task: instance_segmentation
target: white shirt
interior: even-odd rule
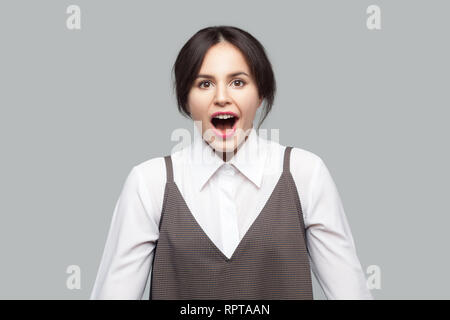
[[[247,139],[231,159],[226,163],[208,146],[199,133],[195,131],[193,143],[171,154],[175,181],[192,214],[213,243],[229,258],[266,203],[282,173],[285,146],[259,136],[253,128]],[[151,270],[155,244],[159,234],[158,228],[161,215],[166,179],[166,165],[163,157],[155,157],[133,167],[127,178],[115,207],[99,269],[90,299],[141,299]],[[373,299],[366,283],[366,279],[357,255],[351,231],[335,184],[326,166],[320,157],[309,151],[295,147],[291,150],[290,169],[298,190],[304,218],[311,269],[328,299]]]

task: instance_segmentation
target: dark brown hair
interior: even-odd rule
[[[276,89],[276,84],[274,75],[271,64],[261,43],[249,33],[236,27],[230,26],[212,26],[200,30],[191,37],[182,48],[179,53],[172,69],[175,79],[173,83],[177,98],[178,109],[182,115],[191,118],[191,116],[187,108],[188,95],[195,79],[199,72],[207,50],[214,45],[222,41],[226,41],[237,47],[245,57],[258,89],[259,97],[263,97],[265,104],[261,119],[258,125],[258,129],[271,110],[274,100]]]

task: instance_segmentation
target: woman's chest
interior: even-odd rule
[[[282,173],[281,167],[279,172],[274,171],[263,175],[260,186],[258,186],[236,168],[229,165],[220,168],[213,174],[201,190],[196,190],[194,180],[196,175],[191,172],[180,172],[176,183],[192,215],[203,230],[217,247],[227,255],[232,253],[263,209],[270,197]]]

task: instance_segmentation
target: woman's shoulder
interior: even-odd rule
[[[137,163],[132,170],[136,171],[141,178],[141,179],[147,187],[164,186],[166,179],[166,167],[165,163],[164,156],[156,156],[158,157],[153,157]]]
[[[314,152],[298,146],[292,146],[290,158],[290,170],[300,196],[302,207],[305,213],[309,212],[310,205],[310,201],[314,187],[314,178],[322,165],[322,158]]]
[[[315,167],[320,164],[323,160],[322,159],[319,155],[312,151],[304,148],[292,146],[291,155],[291,163],[295,165],[296,166],[300,166],[298,165],[304,166],[309,165]]]
[[[165,163],[164,156],[156,156],[158,157],[153,157],[137,163],[135,166],[139,171],[158,171],[164,166],[165,168]]]
[[[302,147],[290,145],[292,148],[290,156],[290,171],[294,178],[297,182],[301,182],[303,186],[309,186],[312,179],[317,170],[322,166],[323,161],[321,157],[316,153],[312,151]],[[282,146],[284,150],[288,146]]]

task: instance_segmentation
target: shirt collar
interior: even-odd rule
[[[235,155],[226,163],[219,155],[217,155],[214,151],[204,140],[199,130],[195,126],[194,131],[194,139],[190,149],[189,164],[188,170],[193,170],[194,182],[196,189],[200,191],[204,186],[220,167],[227,163],[232,165],[260,189],[262,181],[267,155],[267,142],[263,138],[259,137],[254,128],[252,128],[248,136],[247,140],[243,142]]]

